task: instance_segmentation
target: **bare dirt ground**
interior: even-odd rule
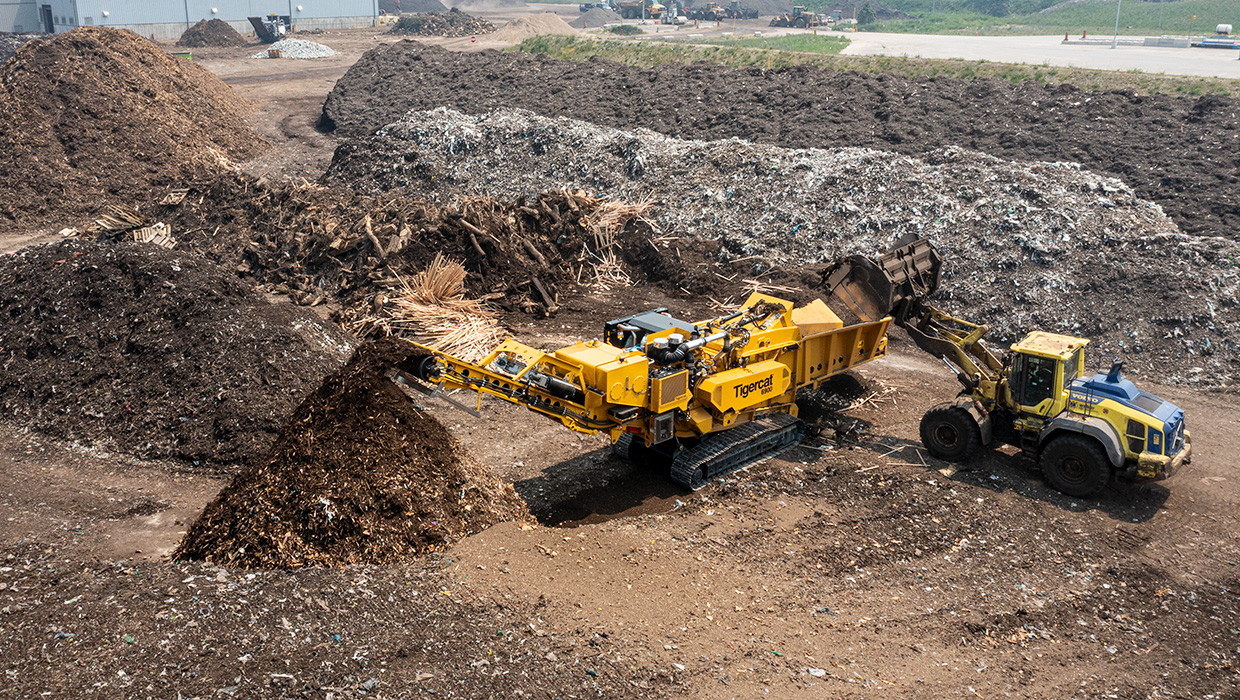
[[[17,695],[40,687],[62,695],[64,679],[79,672],[99,685],[90,696],[208,696],[222,689],[262,696],[346,694],[374,678],[380,698],[433,690],[474,698],[468,687],[521,690],[534,698],[601,690],[604,696],[773,697],[1228,697],[1236,690],[1237,472],[1228,456],[1240,448],[1233,398],[1145,384],[1188,409],[1197,451],[1193,464],[1164,485],[1113,484],[1099,499],[1075,500],[1047,489],[1030,464],[999,450],[961,470],[935,461],[917,449],[917,422],[924,409],[956,392],[955,380],[939,365],[897,341],[894,354],[855,373],[869,400],[843,416],[837,440],[820,437],[695,494],[679,490],[660,473],[613,458],[603,439],[578,436],[525,410],[493,401],[479,420],[442,404],[427,405],[472,452],[525,497],[541,526],[500,525],[464,541],[443,555],[395,566],[268,573],[167,561],[167,553],[223,482],[182,472],[173,464],[136,462],[4,429],[0,436],[0,466],[6,485],[0,529],[0,600],[12,638],[0,644]],[[592,333],[606,314],[658,304],[688,305],[650,290],[579,299],[550,321],[509,319],[521,337],[549,348]],[[454,639],[448,649],[422,642]]]
[[[1186,408],[1196,450],[1194,463],[1164,485],[1113,484],[1098,499],[1072,500],[1046,488],[1031,464],[998,450],[960,470],[935,461],[917,448],[917,423],[926,408],[955,394],[957,385],[946,369],[895,337],[892,355],[855,373],[861,403],[834,422],[834,431],[694,494],[681,491],[659,473],[614,459],[601,438],[581,437],[517,407],[489,401],[482,419],[427,404],[477,458],[515,486],[541,524],[500,524],[436,556],[391,566],[254,572],[167,559],[177,540],[226,482],[186,471],[176,462],[144,462],[34,435],[0,422],[0,660],[3,688],[15,697],[637,697],[1064,698],[1237,697],[1240,623],[1236,504],[1240,499],[1240,428],[1234,394],[1196,392],[1134,379]],[[332,81],[379,38],[364,31],[317,37],[343,56],[309,62],[250,61],[241,48],[199,58],[258,106],[252,123],[279,148],[251,168],[276,175],[318,176],[336,144],[312,128]],[[506,322],[522,340],[550,348],[597,334],[604,319],[664,304],[692,316],[712,315],[708,309],[647,287],[576,297],[550,320],[513,315]]]

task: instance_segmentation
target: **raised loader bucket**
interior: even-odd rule
[[[899,245],[881,256],[873,258],[855,254],[837,262],[822,274],[825,291],[864,321],[872,321],[890,315],[898,324],[908,316],[915,301],[922,299],[936,291],[939,285],[942,259],[926,239],[918,239]]]

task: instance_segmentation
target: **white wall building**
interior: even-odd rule
[[[378,10],[377,0],[0,0],[0,31],[40,31],[60,33],[81,26],[104,26],[129,29],[144,36],[159,38],[177,38],[189,26],[203,19],[222,19],[244,34],[253,31],[247,17],[273,15],[289,16],[295,29],[333,29],[371,25]]]

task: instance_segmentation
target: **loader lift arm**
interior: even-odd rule
[[[859,255],[850,256],[837,262],[823,274],[825,287],[833,297],[864,321],[890,314],[894,323],[905,330],[919,348],[949,364],[966,391],[976,391],[983,382],[998,382],[1005,363],[981,341],[990,327],[955,317],[929,304],[926,299],[938,289],[942,259],[926,239],[917,239],[899,244],[886,254],[874,259]]]

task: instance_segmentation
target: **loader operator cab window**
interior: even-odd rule
[[[1013,376],[1019,377],[1018,391],[1019,393],[1018,404],[1028,406],[1035,406],[1054,396],[1055,374],[1057,363],[1054,359],[1022,354],[1015,359]]]

